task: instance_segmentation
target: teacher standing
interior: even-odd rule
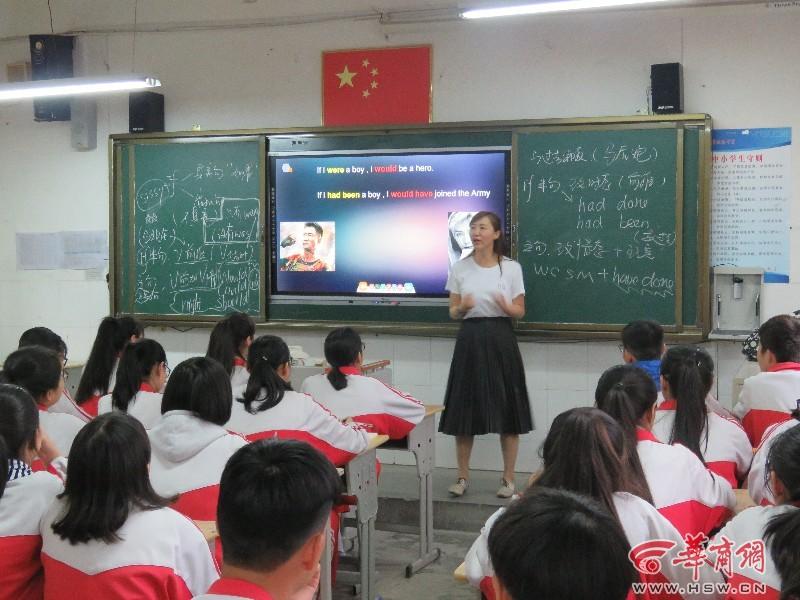
[[[525,299],[522,272],[519,263],[503,256],[504,247],[500,218],[493,213],[482,211],[475,214],[470,223],[470,237],[473,244],[473,252],[453,265],[445,288],[450,292],[449,311],[451,318],[462,320],[453,355],[445,397],[445,410],[441,417],[439,431],[456,437],[458,481],[449,488],[450,495],[462,496],[468,488],[470,458],[475,434],[499,433],[504,466],[502,480],[497,495],[504,498],[510,497],[515,491],[514,479],[520,434],[530,432],[533,426],[522,360],[510,319],[521,319],[525,313]]]

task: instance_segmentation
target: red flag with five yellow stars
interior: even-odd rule
[[[330,126],[430,123],[431,114],[431,46],[422,46],[366,49],[322,52],[323,125]]]

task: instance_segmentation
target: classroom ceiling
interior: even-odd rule
[[[378,20],[382,15],[384,24],[404,20],[419,21],[454,18],[459,9],[520,4],[526,0],[167,0],[24,0],[0,0],[0,41],[33,33],[48,33],[52,30],[56,33],[133,31],[154,31],[228,26],[233,27],[261,26],[357,19]],[[672,0],[674,4],[693,6],[707,5],[756,3],[756,0]]]

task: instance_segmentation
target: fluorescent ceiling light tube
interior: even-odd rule
[[[155,77],[144,75],[129,74],[120,76],[92,77],[83,77],[43,80],[5,84],[0,85],[0,101],[31,98],[52,97],[110,93],[126,91],[133,91],[161,86],[160,81]]]
[[[461,13],[461,17],[465,19],[473,19],[510,16],[543,14],[570,11],[624,7],[637,5],[654,4],[670,0],[564,0],[522,5],[483,9],[468,10]]]

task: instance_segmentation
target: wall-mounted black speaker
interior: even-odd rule
[[[49,35],[29,35],[31,62],[31,70],[32,80],[60,79],[73,77],[73,52],[74,40],[73,36]],[[34,100],[34,121],[69,121],[71,117],[69,97],[56,99],[44,99]]]
[[[654,113],[660,114],[683,113],[682,67],[680,63],[651,64],[651,76],[652,108]]]
[[[145,92],[129,93],[129,133],[141,133],[164,132],[164,95],[154,92],[145,91]]]

